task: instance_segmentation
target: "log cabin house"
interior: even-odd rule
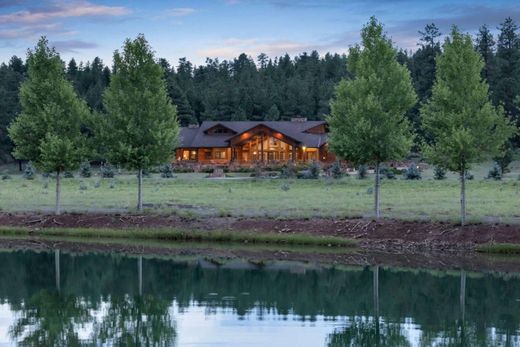
[[[254,163],[272,164],[285,163],[291,160],[298,162],[305,162],[316,161],[322,163],[329,163],[335,160],[334,155],[328,152],[327,139],[328,127],[325,121],[308,121],[304,118],[295,118],[290,121],[205,121],[199,126],[182,127],[180,133],[180,144],[176,151],[176,162],[181,163],[190,163],[206,165],[250,165]]]

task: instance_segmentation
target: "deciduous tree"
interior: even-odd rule
[[[111,82],[104,95],[104,103],[106,110],[106,115],[102,118],[99,133],[106,148],[106,156],[111,163],[119,164],[129,169],[138,170],[138,199],[137,210],[143,209],[142,191],[143,170],[166,162],[172,158],[173,151],[177,144],[179,128],[175,106],[171,103],[163,76],[163,69],[155,62],[154,55],[150,46],[143,35],[139,35],[135,40],[126,39],[122,52],[114,51],[114,72]]]
[[[484,63],[479,53],[475,51],[470,36],[462,33],[454,26],[449,37],[444,44],[444,51],[437,59],[437,71],[431,99],[422,107],[421,112],[425,129],[431,139],[424,149],[427,157],[431,163],[441,166],[459,174],[461,186],[460,196],[461,206],[461,224],[464,225],[466,220],[466,173],[472,163],[499,153],[504,143],[510,138],[514,131],[510,123],[504,116],[502,108],[497,108],[492,105],[489,99],[489,88],[487,82],[482,79],[481,73]]]
[[[410,125],[405,114],[416,103],[416,95],[413,89],[409,71],[396,60],[396,51],[384,33],[382,24],[372,17],[361,33],[363,47],[356,46],[350,50],[347,67],[354,79],[341,81],[336,89],[336,94],[331,106],[331,115],[328,119],[330,126],[330,149],[339,156],[355,164],[375,164],[375,216],[380,217],[380,178],[379,169],[381,163],[400,159],[408,153],[411,147],[413,138]]]
[[[57,52],[53,48],[49,48],[47,38],[41,38],[34,50],[28,52],[27,62],[28,70],[28,78],[22,85],[20,90],[21,112],[9,128],[9,134],[15,145],[14,156],[18,159],[31,160],[37,168],[44,172],[56,174],[56,214],[60,214],[61,187],[60,180],[62,172],[76,169],[87,154],[86,137],[81,131],[82,126],[89,116],[89,112],[85,103],[75,93],[72,85],[65,77],[64,63]]]

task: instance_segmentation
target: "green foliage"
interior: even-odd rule
[[[446,179],[446,168],[445,170],[442,166],[438,166],[438,165],[434,167],[434,179],[437,180],[442,180]]]
[[[471,37],[462,33],[454,26],[450,37],[445,41],[443,54],[437,58],[437,76],[431,99],[422,108],[423,124],[432,141],[424,146],[424,152],[429,161],[437,165],[442,165],[451,171],[464,172],[469,168],[471,163],[479,161],[498,153],[501,147],[514,131],[505,117],[501,108],[495,108],[488,99],[488,84],[482,80],[480,74],[484,64],[478,53],[474,51]]]
[[[80,176],[84,178],[92,177],[91,176],[92,174],[90,162],[86,161],[87,162],[83,162],[80,166]]]
[[[487,177],[488,179],[501,180],[502,178],[502,171],[499,165],[495,164],[490,170],[488,173]]]
[[[405,179],[410,180],[418,180],[422,179],[422,177],[421,173],[416,164],[411,164],[407,169],[405,172]]]
[[[44,172],[58,172],[76,169],[87,152],[85,136],[81,132],[81,127],[89,116],[87,105],[77,97],[71,84],[65,78],[63,63],[55,50],[48,47],[48,41],[43,37],[38,43],[34,51],[29,51],[27,60],[28,72],[28,79],[21,85],[20,96],[22,111],[9,128],[9,135],[15,144],[14,156],[18,159],[31,160],[37,168]]]
[[[106,148],[107,157],[111,163],[116,163],[130,169],[145,169],[168,161],[177,143],[179,129],[176,114],[176,110],[168,96],[161,66],[156,63],[152,50],[144,36],[140,35],[134,40],[126,40],[122,52],[116,51],[114,55],[114,66],[115,72],[112,76],[111,82],[104,95],[104,103],[107,115],[100,118],[100,125],[98,132]]]
[[[308,171],[309,175],[310,178],[314,179],[318,179],[320,174],[321,168],[318,162],[314,161],[313,161],[310,166]]]
[[[282,168],[281,173],[281,177],[284,178],[292,178],[296,177],[298,172],[296,167],[293,161],[290,161]]]
[[[379,169],[380,174],[384,176],[385,178],[390,179],[396,179],[396,172],[397,170],[391,167],[383,166]]]
[[[331,151],[340,157],[356,164],[376,164],[387,161],[400,159],[408,153],[411,147],[412,139],[409,123],[405,117],[406,112],[415,104],[416,98],[411,81],[409,71],[396,61],[396,52],[388,38],[384,35],[382,26],[374,17],[362,30],[362,37],[363,49],[358,46],[351,49],[347,66],[350,73],[355,76],[353,80],[344,80],[337,86],[334,100],[331,105],[331,115],[328,119],[330,130],[329,142]]]
[[[506,173],[509,172],[509,166],[513,160],[513,151],[511,142],[507,141],[502,147],[499,155],[495,156],[493,159],[500,169],[502,173]]]
[[[35,178],[36,172],[36,171],[31,161],[30,161],[26,163],[22,176],[26,179],[28,180],[32,180]]]
[[[281,185],[280,189],[283,191],[289,191],[290,189],[290,185],[286,182],[285,182]]]
[[[66,171],[63,173],[63,177],[66,178],[74,178],[74,174],[70,171]]]
[[[112,178],[116,175],[115,174],[113,167],[110,164],[106,163],[100,167],[101,176],[104,178]]]
[[[465,175],[465,179],[468,180],[474,180],[474,176],[470,171],[466,171]]]

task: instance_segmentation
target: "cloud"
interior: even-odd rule
[[[130,13],[130,10],[124,7],[118,6],[109,6],[93,4],[87,1],[80,1],[78,2],[74,2],[56,3],[52,5],[13,12],[11,13],[0,15],[0,24],[26,24],[43,22],[55,19],[62,18],[87,17],[121,16]]]
[[[163,12],[163,16],[174,17],[182,17],[187,16],[196,12],[196,9],[187,7],[183,7],[181,8],[174,8],[167,10]]]
[[[54,33],[59,32],[62,34],[68,34],[72,33],[68,31],[64,31],[61,25],[54,23],[52,24],[41,24],[29,26],[24,26],[13,28],[8,28],[0,29],[0,38],[5,40],[14,39],[27,38],[38,37],[45,33]]]
[[[264,53],[271,57],[281,56],[286,54],[294,55],[315,50],[321,53],[332,52],[346,52],[348,49],[348,43],[335,37],[327,40],[312,42],[304,42],[289,40],[268,40],[257,38],[230,38],[223,40],[216,45],[196,51],[200,58],[215,57],[226,59],[231,59],[237,57],[240,53],[245,53],[252,56],[256,56],[261,53]]]
[[[92,49],[100,47],[96,44],[97,43],[82,41],[83,40],[65,40],[61,41],[55,41],[51,42],[51,45],[55,47],[58,52],[65,53],[63,52],[77,53],[78,48],[79,49]]]

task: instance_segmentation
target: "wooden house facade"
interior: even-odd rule
[[[325,121],[308,121],[304,119],[299,118],[289,121],[207,121],[196,127],[182,127],[180,133],[180,144],[176,151],[176,161],[186,163],[208,164],[217,165],[242,164],[246,165],[258,162],[266,164],[286,163],[291,160],[298,162],[316,161],[326,163],[334,161],[335,157],[328,151],[327,138],[328,127]]]

